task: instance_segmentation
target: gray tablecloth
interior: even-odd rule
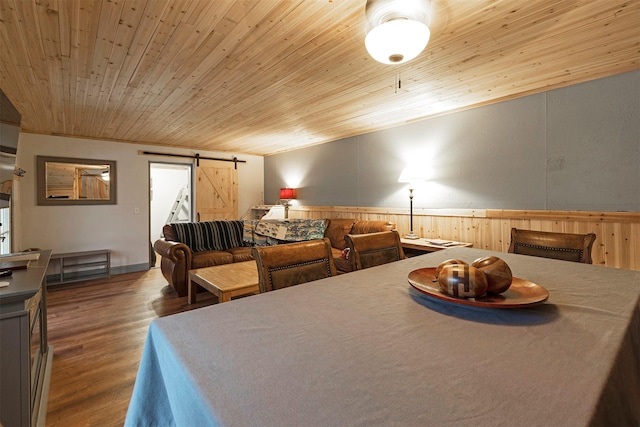
[[[533,426],[640,425],[640,272],[464,248],[454,248],[381,266],[159,319],[151,325],[125,425],[234,426]],[[460,258],[468,262],[490,253],[501,257],[511,266],[514,275],[545,287],[551,294],[546,304],[524,309],[494,309],[470,307],[431,299],[408,285],[407,274],[417,268],[434,267],[445,259]]]

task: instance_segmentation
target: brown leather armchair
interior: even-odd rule
[[[346,237],[347,233],[352,235],[386,231],[391,230],[395,228],[395,224],[385,221],[380,221],[358,220],[351,218],[333,218],[328,220],[325,237],[329,238],[331,242],[333,257],[339,274],[353,271],[353,266],[350,260],[342,258],[342,252],[347,246]]]
[[[336,275],[336,269],[332,255],[330,242],[328,238],[274,246],[256,247],[252,248],[252,255],[256,259],[258,271],[260,292],[267,292]]]
[[[511,240],[508,252],[527,255],[592,264],[591,250],[597,235],[593,233],[585,234],[576,234],[536,231],[511,228]]]
[[[404,259],[405,255],[401,243],[399,234],[396,230],[356,235],[348,234],[346,237],[347,244],[350,249],[350,256],[354,270],[359,270]]]

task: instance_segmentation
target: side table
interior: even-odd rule
[[[408,257],[441,250],[452,247],[472,247],[473,243],[452,241],[448,240],[423,238],[415,239],[409,239],[401,238],[401,243],[406,256]]]

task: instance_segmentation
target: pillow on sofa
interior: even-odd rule
[[[170,241],[178,241],[173,228],[170,224],[165,224],[163,227],[162,232],[162,236],[165,240]]]
[[[395,229],[395,224],[386,221],[364,220],[356,220],[351,230],[350,234],[365,234],[369,233],[387,231]]]
[[[329,238],[331,242],[331,246],[340,250],[345,249],[347,245],[345,239],[344,240],[345,235],[350,233],[353,226],[356,220],[354,219],[344,219],[328,219],[327,227],[325,233],[325,237]]]
[[[214,221],[181,223],[171,223],[176,240],[185,244],[194,252],[214,250],[224,251],[230,248],[243,246],[242,234],[243,230],[243,222],[238,220],[218,220]]]

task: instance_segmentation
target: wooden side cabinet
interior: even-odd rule
[[[0,281],[9,282],[9,286],[0,288],[0,424],[4,426],[45,426],[45,421],[53,354],[53,349],[48,345],[47,334],[46,290],[45,278],[47,268],[52,251],[41,251],[38,261],[32,261],[27,269],[13,271],[12,276],[0,278]]]

